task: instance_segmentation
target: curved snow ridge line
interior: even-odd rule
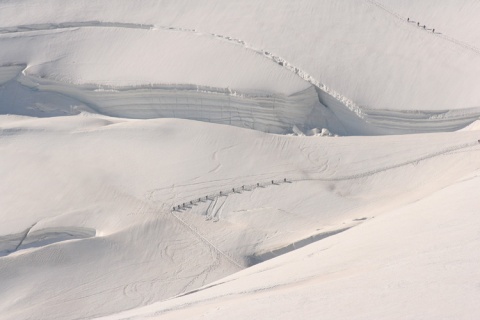
[[[283,58],[268,51],[254,47],[248,44],[243,40],[223,35],[212,33],[207,33],[208,35],[242,46],[246,49],[253,51],[258,54],[260,54],[276,63],[282,67],[292,72],[318,89],[323,91],[331,96],[340,102],[359,117],[364,119],[364,114],[362,108],[353,101],[330,88],[316,79],[305,71],[293,65]],[[194,29],[190,31],[200,35],[204,35],[204,33],[198,32]],[[171,30],[177,30],[174,28],[168,28]]]
[[[4,236],[0,236],[0,257],[9,255],[9,254],[26,249],[42,247],[52,244],[69,240],[79,240],[94,237],[96,234],[96,230],[91,228],[77,227],[52,227],[34,230],[38,223],[36,222],[21,233],[8,235]],[[13,243],[18,242],[16,245]]]
[[[31,230],[35,227],[38,222],[34,222],[31,226],[27,228],[23,231],[19,233],[15,234],[1,235],[0,238],[0,257],[7,256],[12,253],[18,251],[29,234]]]
[[[88,27],[99,27],[116,28],[137,29],[150,30],[154,29],[154,25],[146,24],[127,23],[117,22],[88,21],[82,22],[74,22],[52,23],[36,24],[24,25],[8,27],[0,27],[0,34],[4,34],[26,32],[43,31],[61,29],[75,28]]]
[[[18,246],[22,249],[41,247],[52,244],[69,240],[78,240],[90,238],[95,237],[96,233],[96,229],[84,227],[67,226],[63,227],[51,227],[35,230],[28,233],[21,246]]]
[[[292,178],[280,180],[276,180],[274,179],[267,182],[244,185],[240,187],[233,187],[227,190],[223,190],[206,196],[196,198],[191,200],[183,201],[181,205],[172,205],[171,210],[172,213],[186,211],[198,203],[208,201],[208,200],[215,201],[220,197],[227,196],[231,194],[240,194],[245,191],[252,191],[258,188],[264,188],[268,186],[279,185],[284,183],[288,183],[304,181],[339,181],[352,180],[362,178],[401,167],[413,164],[443,155],[466,148],[477,146],[480,144],[477,140],[474,142],[470,142],[454,146],[410,160],[389,166],[384,167],[356,174],[332,178]],[[315,174],[315,172],[310,172],[310,174]]]
[[[172,211],[172,215],[182,224],[190,230],[196,235],[206,244],[217,252],[223,256],[229,261],[241,269],[245,268],[242,266],[227,254],[222,251],[204,236],[201,234],[194,228],[187,223],[173,212]]]
[[[195,29],[191,29],[178,27],[164,26],[154,26],[153,30],[158,29],[169,31],[193,33],[200,36],[205,36],[205,35],[237,45],[239,45],[248,50],[255,52],[276,63],[280,66],[294,73],[303,80],[308,82],[316,88],[325,92],[343,104],[350,110],[354,112],[358,117],[363,118],[364,114],[360,106],[354,103],[353,101],[330,88],[316,79],[305,71],[293,65],[283,58],[268,51],[251,46],[244,40],[224,35],[213,33],[207,33],[201,32]]]
[[[432,36],[436,36],[450,42],[463,48],[469,50],[478,55],[480,55],[480,49],[475,46],[465,42],[458,40],[457,39],[437,32],[434,33],[429,31],[429,32]],[[399,20],[400,20],[407,23],[409,22],[406,18],[399,14],[399,13],[389,9],[387,7],[380,3],[376,1],[372,0],[364,0],[367,2],[375,6],[393,16]],[[419,28],[415,25],[411,25],[414,26],[417,28]]]
[[[153,30],[162,30],[167,31],[192,33],[201,36],[208,36],[241,46],[246,49],[261,55],[270,60],[276,63],[280,66],[294,73],[303,80],[308,82],[316,88],[325,92],[343,104],[350,110],[354,112],[358,117],[363,118],[364,115],[361,107],[348,98],[344,96],[317,80],[305,71],[293,65],[283,58],[268,51],[254,47],[248,44],[243,40],[215,33],[207,33],[201,32],[195,29],[167,26],[163,26],[144,24],[124,23],[112,22],[88,21],[86,22],[67,22],[56,24],[36,24],[11,27],[6,27],[0,28],[0,34],[4,33],[27,32],[45,30],[62,29],[80,27],[102,27]]]

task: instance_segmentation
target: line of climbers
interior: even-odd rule
[[[173,206],[171,211],[175,211],[189,208],[187,204],[193,205],[194,203],[201,202],[203,198],[198,198],[198,202],[197,200],[190,200],[192,201],[182,203],[182,205]],[[250,185],[251,189],[249,190],[252,190],[261,186],[259,182],[257,182],[256,185]],[[230,192],[225,192],[220,191],[218,195],[219,196],[227,195]],[[245,191],[247,186],[243,185],[242,184],[241,190]],[[241,189],[232,188],[232,193],[234,193],[238,190],[240,190]],[[291,182],[291,179],[290,181],[285,178],[283,180],[284,183]],[[213,200],[216,196],[217,198],[217,194],[215,194],[211,196],[211,200]],[[210,200],[209,196],[205,196],[205,201]],[[275,180],[271,180],[271,186],[275,184]],[[265,186],[270,185],[270,183],[266,183],[261,185]],[[478,141],[479,145],[480,143],[480,138]],[[465,146],[461,146],[462,149]],[[277,182],[281,182],[283,181],[279,181]]]
[[[428,30],[430,30],[426,28],[426,25],[421,26],[419,22],[417,22],[417,26],[419,27],[423,27],[423,29]],[[415,21],[411,20],[409,19],[411,18],[407,18],[407,22],[410,22],[415,23]],[[432,29],[431,30],[433,33],[435,33],[435,29],[434,28]]]
[[[224,193],[225,192],[220,191],[218,195],[216,194],[209,196],[208,195],[203,198],[203,197],[198,198],[198,200],[191,200],[187,202],[182,203],[182,205],[177,205],[172,207],[172,211],[175,211],[184,209],[189,208],[188,205],[192,205],[195,203],[202,202],[202,198],[206,201],[210,199],[212,199],[212,200],[217,196],[222,196],[228,194],[228,192]],[[230,193],[235,193],[235,192],[240,190],[241,189],[243,191],[247,190],[245,185],[241,185],[243,186],[240,188],[231,188],[232,192]],[[255,185],[251,185],[251,189],[249,190],[252,190],[261,186],[261,185],[258,181],[255,188]],[[275,180],[271,180],[271,185],[270,183],[262,184],[262,186],[272,185],[276,184]],[[283,181],[278,181],[285,183],[289,182],[286,177],[285,179],[284,177]]]

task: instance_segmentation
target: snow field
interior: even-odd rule
[[[150,304],[192,290],[244,268],[353,227],[375,220],[384,214],[450,185],[478,169],[479,146],[474,131],[410,136],[393,136],[364,138],[300,137],[274,135],[227,126],[178,119],[134,120],[112,118],[83,113],[76,116],[48,118],[1,116],[2,182],[1,186],[2,254],[0,261],[2,314],[5,319],[24,318],[33,315],[37,318],[72,318],[72,309],[80,317],[96,317]],[[287,175],[291,182],[228,195],[197,204],[187,211],[171,213],[173,204],[257,181],[282,180]],[[31,162],[33,156],[40,160]]]
[[[0,0],[0,314],[2,319],[295,319],[476,319],[480,312],[478,275],[480,160],[480,65],[479,4],[474,0],[411,1],[371,0],[311,1],[240,1],[143,1]]]

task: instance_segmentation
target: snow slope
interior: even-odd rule
[[[474,0],[403,2],[385,0],[297,1],[152,1],[0,0],[0,314],[2,319],[176,319],[313,318],[474,319],[478,317],[478,248],[480,147],[478,128],[480,112],[480,59],[477,4]]]
[[[475,131],[401,136],[336,138],[279,136],[228,126],[174,119],[132,120],[105,117],[83,113],[77,116],[46,118],[1,116],[1,207],[0,308],[4,319],[34,318],[53,319],[92,318],[146,305],[198,288],[244,268],[320,239],[343,232],[362,223],[375,225],[377,219],[471,175],[479,169],[480,145]],[[182,209],[172,212],[172,207],[182,205]]]
[[[363,225],[236,274],[213,283],[190,294],[119,315],[102,319],[201,319],[242,319],[249,318],[290,319],[300,316],[305,319],[323,318],[328,319],[475,319],[480,312],[479,272],[478,265],[480,240],[478,236],[478,200],[474,196],[480,189],[478,170],[474,175],[414,203],[388,213],[388,217],[379,217]]]

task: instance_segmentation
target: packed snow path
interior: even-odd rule
[[[183,225],[190,231],[195,235],[205,244],[214,250],[214,251],[223,256],[234,265],[240,269],[240,270],[244,269],[244,266],[243,266],[239,263],[232,257],[226,253],[221,250],[214,244],[204,236],[195,228],[189,224],[172,211],[172,215]]]
[[[258,188],[264,188],[279,185],[285,183],[289,183],[301,181],[342,181],[362,178],[374,175],[379,173],[409,165],[417,165],[419,162],[471,147],[475,147],[480,144],[480,140],[471,142],[449,147],[442,150],[419,157],[414,159],[369,171],[352,175],[335,177],[334,178],[320,177],[315,177],[316,174],[321,174],[321,172],[313,171],[308,172],[310,176],[309,178],[304,177],[292,178],[279,180],[273,179],[266,182],[265,181],[252,184],[248,184],[240,186],[234,186],[228,189],[224,189],[213,194],[203,195],[196,198],[187,200],[180,203],[175,203],[171,208],[171,212],[181,212],[186,211],[192,208],[192,206],[202,202],[211,201],[209,206],[205,215],[209,218],[209,212],[211,207],[213,208],[220,197],[227,197],[231,194],[240,194],[244,192],[252,191]]]

